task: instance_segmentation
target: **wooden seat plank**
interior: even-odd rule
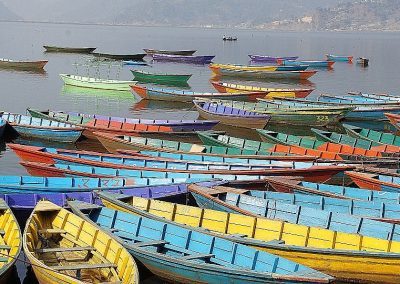
[[[66,234],[67,232],[66,230],[58,229],[54,229],[50,228],[52,229],[45,229],[39,230],[39,234],[47,234],[45,233],[52,234]]]
[[[92,269],[111,268],[116,268],[117,266],[116,264],[110,263],[100,263],[98,264],[80,264],[72,265],[54,266],[50,266],[51,269],[59,271],[64,270],[73,270]]]
[[[36,252],[41,253],[61,252],[69,252],[88,251],[93,251],[97,250],[93,247],[87,246],[89,247],[70,247],[68,248],[64,247],[50,248],[46,248],[36,249]]]

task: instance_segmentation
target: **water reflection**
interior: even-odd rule
[[[104,90],[80,87],[69,85],[65,85],[62,87],[61,94],[63,95],[70,96],[85,97],[89,96],[94,97],[108,98],[124,100],[129,100],[134,101],[135,99],[134,95],[129,91]]]

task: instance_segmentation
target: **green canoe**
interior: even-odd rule
[[[130,70],[134,76],[134,80],[141,82],[156,83],[175,85],[187,85],[187,81],[189,80],[192,75],[190,74],[169,74],[151,73],[143,71],[137,70]]]
[[[125,91],[130,91],[130,85],[134,85],[138,82],[134,81],[130,81],[112,80],[80,76],[68,74],[60,74],[61,79],[63,80],[66,85],[71,85],[79,87],[98,89],[108,90]]]
[[[394,135],[394,134],[377,131],[370,129],[362,128],[355,126],[347,124],[343,124],[343,126],[346,130],[347,134],[353,137],[371,141],[380,144],[387,144],[396,146],[400,146],[400,136]]]
[[[327,142],[318,140],[314,137],[298,136],[281,133],[267,130],[257,129],[256,130],[264,142],[271,143],[275,143],[290,146],[297,146],[306,148],[311,149],[319,149],[320,145],[321,146]]]

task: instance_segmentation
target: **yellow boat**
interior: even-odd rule
[[[16,261],[20,253],[22,246],[22,241],[20,228],[16,219],[11,210],[3,199],[0,199],[0,283],[6,283],[9,278],[11,274],[12,268]]]
[[[128,251],[109,234],[102,231],[93,224],[86,221],[64,209],[48,201],[40,201],[34,209],[26,224],[23,239],[23,248],[26,256],[30,262],[37,279],[41,284],[64,283],[119,283],[124,284],[139,283],[138,271],[135,261]]]
[[[161,217],[163,221],[167,220],[172,221],[181,225],[195,227],[205,233],[221,236],[230,240],[252,246],[297,262],[333,276],[339,280],[360,283],[400,283],[400,242],[389,241],[355,234],[351,234],[330,230],[262,218],[251,217],[233,213],[229,213],[213,210],[136,197],[119,196],[111,193],[100,192],[98,194],[105,206],[113,209],[157,219]]]
[[[277,66],[248,66],[244,65],[226,64],[219,64],[213,63],[209,65],[211,69],[212,68],[222,68],[236,70],[255,71],[277,71],[275,70],[279,67]]]

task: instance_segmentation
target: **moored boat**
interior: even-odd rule
[[[95,57],[111,59],[116,60],[124,60],[124,61],[128,60],[143,61],[143,59],[146,55],[145,53],[143,54],[117,54],[99,53],[94,53],[93,51],[92,55],[96,56]]]
[[[141,82],[150,82],[168,84],[185,84],[189,80],[192,75],[193,74],[184,75],[186,74],[171,74],[151,73],[139,70],[130,70],[134,77],[134,80]]]
[[[248,55],[252,61],[261,61],[266,62],[277,63],[278,60],[297,60],[298,56],[279,57],[274,56],[260,55]]]
[[[356,138],[359,138],[371,141],[382,144],[394,145],[395,146],[400,146],[400,137],[391,133],[382,132],[371,129],[362,128],[355,126],[347,124],[342,124],[345,129],[348,135],[352,136]]]
[[[190,56],[182,55],[178,55],[158,54],[153,54],[152,56],[154,61],[165,61],[178,62],[187,63],[202,64],[206,64],[211,63],[215,56],[196,56],[192,55]]]
[[[148,49],[143,49],[148,55],[159,54],[179,55],[192,55],[198,50],[166,50]]]
[[[356,62],[357,64],[362,66],[363,67],[367,67],[369,64],[369,60],[368,58],[360,57],[358,58],[357,58]]]
[[[346,175],[350,177],[355,184],[361,188],[366,188],[372,190],[382,191],[395,192],[400,192],[400,177],[395,177],[383,175],[374,174],[357,172],[346,172]]]
[[[278,64],[280,64],[284,66],[297,66],[308,65],[309,67],[320,68],[333,68],[335,61],[331,61],[325,60],[327,61],[309,60],[303,60],[299,61],[291,60],[278,60]]]
[[[7,69],[28,70],[43,70],[45,65],[49,62],[47,60],[33,61],[20,61],[8,59],[0,58],[0,69],[2,68]]]
[[[398,130],[400,130],[400,114],[390,113],[389,114],[388,112],[384,114],[387,119],[389,119],[390,123]]]
[[[71,85],[79,87],[108,90],[123,91],[130,91],[130,86],[136,84],[136,81],[111,80],[107,79],[96,78],[86,77],[69,74],[60,74],[61,79],[63,80],[66,85]]]
[[[44,45],[43,47],[45,48],[45,52],[49,52],[68,53],[78,53],[89,54],[93,52],[96,48],[94,47],[66,47],[54,46]]]
[[[329,54],[326,54],[327,60],[338,62],[345,62],[352,63],[353,59],[353,56],[345,56]]]

